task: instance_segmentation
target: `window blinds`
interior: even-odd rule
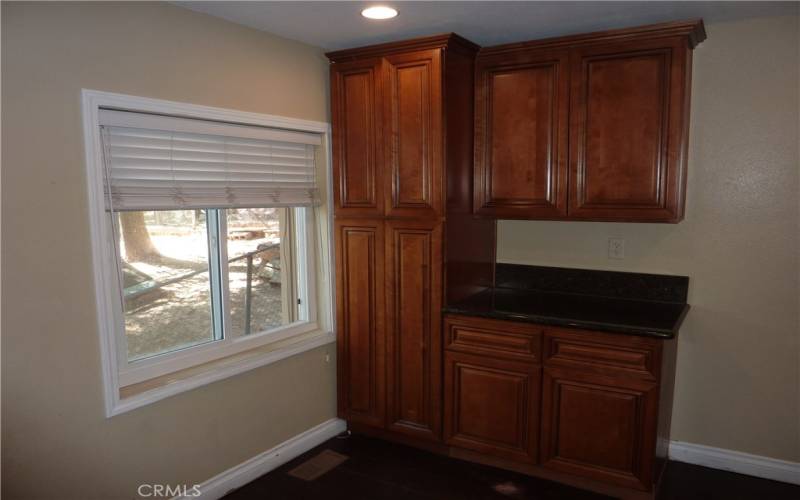
[[[320,136],[316,134],[218,122],[112,110],[99,110],[106,176],[106,209],[111,210],[136,210],[302,206],[312,205],[316,198],[315,171],[315,147],[321,144]]]

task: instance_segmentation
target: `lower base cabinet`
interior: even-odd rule
[[[468,450],[473,458],[503,466],[518,464],[524,472],[561,481],[574,479],[573,484],[623,498],[654,498],[666,458],[663,447],[657,450],[657,441],[668,442],[675,360],[675,339],[662,339],[453,315],[446,315],[444,322],[444,444],[455,449]]]
[[[662,339],[446,314],[441,333],[441,378],[437,378],[434,362],[429,365],[431,393],[441,383],[442,437],[435,437],[435,411],[424,426],[406,416],[402,424],[376,426],[358,417],[351,407],[350,420],[355,431],[576,486],[622,499],[655,499],[666,458],[666,447],[657,444],[668,443],[677,339]],[[388,233],[410,234],[406,251],[418,269],[417,247],[424,248],[428,233],[425,228],[404,228],[401,233],[390,227]],[[394,354],[394,367],[403,366],[410,375],[422,371],[407,371],[415,365]],[[387,253],[399,255],[401,245],[387,246]],[[398,328],[393,334],[416,339]],[[391,396],[386,404],[394,413]],[[401,314],[402,306],[388,316]],[[353,239],[352,251],[360,248]]]
[[[445,356],[445,438],[447,444],[503,458],[535,464],[537,456],[539,404],[541,369],[538,365],[488,358],[476,355],[448,352]]]
[[[543,380],[542,428],[542,462],[544,466],[559,471],[633,488],[646,490],[650,488],[653,468],[654,429],[650,428],[656,420],[657,393],[655,384],[647,381],[603,377],[589,372],[545,368]]]

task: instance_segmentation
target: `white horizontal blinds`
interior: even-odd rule
[[[315,148],[321,143],[319,135],[260,127],[120,111],[101,110],[100,116],[106,168],[107,210],[120,210],[308,206],[314,204],[316,198],[315,169]]]

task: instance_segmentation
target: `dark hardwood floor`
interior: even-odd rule
[[[265,499],[276,500],[313,499],[336,500],[405,500],[409,499],[438,500],[452,499],[477,500],[509,499],[562,500],[602,500],[608,497],[520,474],[437,455],[405,446],[359,436],[352,436],[344,439],[334,438],[226,496],[226,500]],[[677,462],[670,462],[660,499],[667,500],[794,500],[800,498],[800,487]],[[324,449],[330,449],[350,457],[343,464],[313,481],[305,481],[289,476],[287,472]]]

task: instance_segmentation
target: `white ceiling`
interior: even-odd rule
[[[384,2],[303,1],[277,2],[198,1],[172,2],[177,5],[329,50],[345,48],[448,32],[455,32],[483,46],[554,36],[700,17],[710,22],[797,12],[798,4],[793,2],[690,2],[686,1],[542,2],[459,1],[415,2],[388,0]],[[391,5],[399,11],[399,16],[391,20],[371,21],[359,15],[364,6],[376,4]]]

